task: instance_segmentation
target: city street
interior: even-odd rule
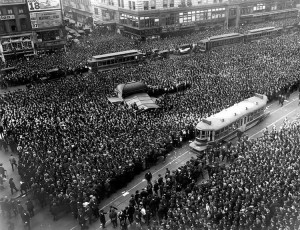
[[[298,106],[298,92],[294,92],[287,101],[285,101],[282,107],[275,101],[267,106],[270,112],[270,116],[257,126],[246,132],[250,138],[256,138],[260,136],[263,129],[269,127],[276,126],[278,129],[286,117],[290,120],[296,119],[297,115],[300,111],[300,106]],[[69,214],[61,215],[58,221],[54,222],[49,212],[49,208],[47,207],[41,210],[40,206],[35,202],[35,211],[36,215],[32,218],[31,224],[32,230],[79,230],[80,228],[76,220]],[[140,190],[146,186],[146,182],[144,178],[144,171],[143,173],[135,177],[135,179],[124,188],[118,191],[107,199],[101,202],[100,207],[106,211],[109,211],[110,204],[119,209],[120,210],[124,209],[128,204],[131,194],[135,193],[136,190]],[[192,157],[196,157],[196,154],[189,149],[189,143],[186,143],[182,148],[176,149],[169,154],[165,162],[161,158],[157,164],[150,169],[153,175],[153,179],[157,178],[159,173],[160,174],[164,175],[167,167],[170,171],[174,170],[183,165]],[[20,179],[16,170],[13,173],[8,159],[11,153],[10,151],[5,153],[2,149],[0,152],[0,163],[3,163],[4,167],[7,171],[8,178],[13,177],[17,187],[17,189],[20,185]],[[19,197],[20,193],[19,192],[11,195],[8,182],[5,182],[5,189],[0,192],[0,197],[16,198],[17,196],[22,202],[26,201],[26,197]],[[24,229],[20,216],[9,219],[15,224],[15,229],[20,230]],[[7,229],[7,219],[4,219],[1,215],[0,224],[0,229],[3,230]],[[90,226],[89,230],[95,230],[100,228],[100,222],[98,220]],[[113,229],[109,222],[107,222],[107,229]],[[108,216],[106,216],[106,220],[109,220]]]

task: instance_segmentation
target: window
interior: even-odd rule
[[[129,8],[131,11],[132,7],[132,3],[133,2],[129,1]]]
[[[0,33],[5,33],[6,32],[5,28],[4,21],[0,21]]]
[[[174,0],[170,0],[170,7],[174,7]]]
[[[265,9],[265,5],[263,4],[256,4],[258,5],[253,7],[253,11],[263,11]]]
[[[13,10],[11,9],[7,9],[7,14],[12,15],[13,14]]]
[[[151,0],[150,4],[151,2],[151,9],[156,9],[156,0]]]
[[[118,6],[124,8],[124,0],[118,0]]]
[[[98,8],[94,8],[95,15],[99,15],[99,11]]]
[[[166,8],[168,7],[168,0],[163,0],[163,7]]]
[[[21,8],[18,10],[19,14],[23,14],[24,12],[25,11]]]
[[[28,29],[27,26],[26,19],[24,18],[23,17],[20,21],[21,28],[23,31]]]
[[[132,5],[133,10],[137,9],[135,7],[135,2],[133,0]]]
[[[187,6],[192,6],[192,0],[187,0]]]
[[[200,138],[205,138],[206,136],[206,131],[201,131],[200,134]]]
[[[149,10],[149,1],[144,1],[144,10]]]

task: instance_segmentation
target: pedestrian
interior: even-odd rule
[[[114,228],[116,228],[118,226],[117,219],[117,213],[114,208],[111,208],[110,210],[109,217],[111,221],[111,223],[112,223]]]
[[[145,179],[146,179],[148,183],[150,183],[152,178],[152,174],[149,170],[145,175]]]
[[[21,214],[21,217],[23,221],[25,226],[27,226],[24,228],[30,230],[31,228],[30,218],[30,214],[28,212],[24,210]]]
[[[13,155],[12,153],[10,157],[9,158],[9,159],[12,169],[13,172],[14,170],[14,165],[17,169],[17,162],[14,156]]]
[[[99,215],[99,217],[102,228],[106,228],[105,224],[106,224],[105,214],[108,214],[102,210],[100,210]]]
[[[27,195],[27,184],[25,182],[21,181],[20,182],[20,189],[21,195],[25,195],[23,194]]]
[[[1,174],[2,178],[6,178],[6,176],[5,173],[6,175],[6,170],[4,168],[2,163],[0,163],[0,176]]]
[[[11,192],[12,196],[13,194],[14,189],[17,193],[19,191],[16,187],[15,182],[14,184],[13,178],[10,178],[9,180],[10,190],[11,188]]]
[[[33,203],[29,198],[26,202],[27,210],[30,215],[31,219],[34,215],[34,207]]]

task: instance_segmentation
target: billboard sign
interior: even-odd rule
[[[27,0],[28,7],[30,12],[39,11],[57,10],[61,10],[61,7],[60,0]]]
[[[30,13],[30,17],[33,30],[34,29],[47,28],[52,27],[56,27],[62,25],[62,17],[60,9],[55,11],[50,11],[36,12]]]
[[[0,5],[4,5],[19,4],[24,4],[25,2],[25,0],[0,0]]]

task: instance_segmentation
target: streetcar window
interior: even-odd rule
[[[201,131],[201,136],[199,137],[204,138],[206,137],[206,131]]]

